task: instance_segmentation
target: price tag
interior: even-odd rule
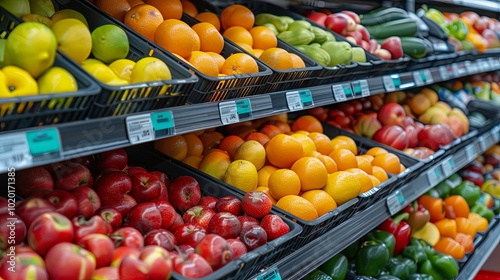
[[[419,87],[425,85],[427,81],[427,78],[423,72],[419,71],[414,71],[413,74],[414,81],[417,87]]]
[[[11,133],[0,136],[0,172],[7,171],[9,167],[18,167],[18,168],[31,165],[32,163],[32,158],[29,147],[28,141],[25,133]]]
[[[305,107],[313,106],[314,104],[311,92],[310,90],[302,90],[298,91],[286,92],[286,98],[289,110],[292,111],[302,110]]]
[[[129,140],[131,144],[141,143],[154,140],[154,133],[150,114],[139,114],[141,115],[127,116],[126,119],[126,127],[128,135]]]
[[[454,161],[452,156],[450,156],[443,161],[442,166],[443,172],[445,177],[447,177],[451,176],[454,172],[456,168],[456,165]]]
[[[491,57],[489,59],[488,57],[488,62],[490,70],[496,70],[497,66],[497,62],[498,60]]]
[[[500,126],[496,126],[496,127],[492,129],[492,136],[495,143],[499,142],[500,140]]]
[[[434,167],[427,172],[427,176],[428,180],[430,186],[434,186],[438,184],[438,183],[442,181],[443,177],[440,166],[439,165]]]
[[[350,84],[346,83],[347,84],[342,84],[332,85],[332,89],[334,96],[335,100],[339,102],[342,101],[353,98],[354,96],[352,89]]]
[[[231,101],[219,102],[219,109],[221,120],[223,124],[229,124],[238,122],[245,119],[252,119],[252,113],[251,104],[249,99],[240,99],[242,100]]]
[[[281,277],[277,269],[278,268],[274,268],[269,270],[262,275],[258,276],[256,280],[281,280]]]
[[[442,81],[445,81],[449,79],[449,76],[448,71],[446,66],[439,66],[439,71],[441,78]]]
[[[480,71],[485,72],[491,71],[490,70],[490,66],[487,60],[483,59],[479,60],[478,60]]]
[[[383,76],[383,83],[386,90],[386,92],[390,92],[395,91],[400,88],[401,83],[400,79],[399,74],[393,74],[389,76]]]
[[[478,141],[481,149],[481,153],[487,150],[488,149],[487,136],[481,135],[483,136],[478,137]]]
[[[353,91],[355,96],[360,97],[365,97],[370,95],[370,91],[369,87],[368,82],[367,80],[359,80],[351,83]]]
[[[57,128],[45,128],[47,129],[42,129],[30,131],[26,132],[26,137],[28,141],[29,149],[32,156],[33,162],[36,162],[50,160],[56,160],[61,158],[61,144],[59,132]]]
[[[405,199],[402,193],[398,190],[396,190],[396,191],[392,193],[387,197],[386,202],[389,211],[391,215],[391,216],[395,214],[401,210],[404,206]]]
[[[154,132],[154,137],[157,138],[166,136],[170,136],[175,134],[175,124],[173,116],[172,111],[167,110],[167,111],[151,113],[151,117],[152,125]]]
[[[470,74],[475,74],[474,64],[470,61],[465,61],[464,63],[467,73],[467,74],[472,75]]]
[[[469,162],[473,160],[477,157],[478,153],[476,148],[476,144],[475,143],[471,143],[466,146],[465,151],[467,159]]]
[[[457,73],[452,65],[450,65],[446,66],[446,67],[448,74],[448,76],[450,79],[458,76],[458,73]]]
[[[453,66],[454,64],[455,73],[459,76],[463,76],[467,75],[467,71],[464,64],[462,63],[454,63]]]

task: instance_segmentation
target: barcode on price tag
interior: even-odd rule
[[[28,143],[33,162],[36,162],[50,160],[56,160],[61,158],[61,144],[59,132],[57,128],[45,128],[26,132],[26,136]]]
[[[339,102],[347,100],[347,98],[352,98],[353,96],[353,92],[351,87],[350,84],[339,84],[335,85],[332,85],[332,90],[336,101]]]
[[[298,91],[286,92],[286,98],[289,110],[292,111],[302,110],[305,107],[313,106],[314,104],[311,92],[310,90],[302,90]]]
[[[229,124],[239,122],[239,119],[237,111],[236,102],[234,101],[228,101],[224,102],[220,102],[219,105],[219,111],[221,120],[223,124]]]
[[[447,72],[447,67],[445,66],[439,66],[439,72],[441,77],[441,81],[442,80],[444,81],[449,79],[448,70]]]
[[[173,116],[172,111],[166,110],[168,111],[157,112],[151,113],[152,127],[153,125],[154,134],[155,138],[174,135],[175,133],[175,124]]]
[[[395,91],[400,88],[401,83],[400,79],[399,74],[394,74],[387,76],[383,76],[383,81],[384,87],[388,93],[389,92]]]
[[[427,174],[428,182],[430,186],[434,186],[441,181],[442,181],[443,177],[440,166],[435,166],[427,172]]]
[[[368,82],[367,80],[358,80],[360,81],[355,81],[351,83],[353,91],[355,96],[360,97],[365,97],[370,95],[370,91],[369,87]]]
[[[265,274],[259,276],[256,280],[281,280],[281,277],[278,270],[275,268],[273,269],[271,269],[266,272],[265,273]]]
[[[28,141],[25,133],[11,133],[0,136],[0,172],[7,171],[9,167],[19,167],[29,166],[32,162],[32,157],[30,152],[29,147]]]
[[[126,119],[126,126],[129,140],[131,144],[141,143],[154,140],[154,133],[150,114],[139,114],[141,115],[127,116]]]
[[[427,81],[427,78],[423,72],[419,71],[414,71],[413,74],[414,81],[417,87],[425,85]]]
[[[396,191],[392,193],[387,197],[386,202],[389,211],[392,217],[393,214],[394,215],[400,211],[404,207],[405,199],[402,193],[398,190],[396,190]]]
[[[450,156],[444,160],[442,164],[442,167],[445,178],[451,176],[454,172],[456,168],[456,165],[454,161],[452,156]]]
[[[468,161],[471,161],[476,158],[478,154],[477,151],[475,141],[474,143],[468,144],[465,149],[466,156]]]

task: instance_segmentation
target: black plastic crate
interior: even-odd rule
[[[100,86],[102,90],[95,102],[90,111],[90,117],[93,118],[115,116],[151,110],[176,106],[185,105],[198,78],[186,68],[180,65],[143,39],[131,33],[117,21],[98,9],[93,7],[88,1],[69,1],[55,0],[57,10],[64,9],[73,9],[78,11],[84,15],[88,22],[91,31],[100,26],[106,24],[114,24],[119,26],[126,31],[129,42],[130,48],[127,58],[137,62],[141,58],[150,56],[158,58],[167,64],[170,70],[172,76],[172,80],[167,80],[132,84],[123,86],[111,86],[101,82],[92,76],[91,78]]]
[[[252,276],[257,274],[260,270],[276,262],[291,252],[290,246],[301,232],[302,227],[288,218],[282,215],[274,209],[270,213],[280,215],[290,228],[289,233],[277,239],[273,240],[229,263],[207,276],[199,279],[248,279]],[[137,163],[149,170],[158,170],[164,172],[171,179],[184,175],[193,176],[198,182],[203,195],[210,195],[219,198],[230,195],[237,196],[241,201],[243,194],[236,192],[205,176],[201,176],[196,172],[182,164],[162,156],[158,153],[142,146],[134,146],[127,149],[130,161]],[[173,272],[173,279],[190,279]]]
[[[7,98],[0,98],[0,132],[32,127],[82,120],[87,117],[88,110],[91,106],[100,90],[99,86],[93,81],[77,65],[66,59],[60,53],[56,53],[55,60],[53,66],[58,66],[67,70],[75,77],[78,87],[78,91],[69,93],[41,94],[30,96]],[[0,30],[6,34],[22,21],[14,16],[0,6]]]
[[[358,195],[358,202],[356,206],[356,211],[361,211],[367,208],[372,204],[378,200],[386,198],[388,194],[392,192],[396,183],[397,177],[388,173],[389,178],[387,181],[383,182],[369,190],[365,192]]]

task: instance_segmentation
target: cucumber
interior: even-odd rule
[[[413,19],[409,18],[405,18],[383,23],[378,25],[365,26],[369,32],[371,36],[377,39],[384,39],[392,36],[407,37],[412,37],[416,35],[418,31],[417,23]]]
[[[404,53],[414,58],[420,58],[425,57],[428,53],[432,52],[432,48],[431,43],[427,41],[419,38],[411,37],[401,37],[401,41]]]
[[[298,30],[288,31],[284,31],[277,35],[277,38],[289,44],[294,46],[297,45],[306,45],[313,41],[315,37],[314,33],[308,30],[304,29],[300,29]]]
[[[303,29],[310,30],[312,26],[308,21],[304,20],[296,20],[293,22],[288,24],[288,29],[286,30],[291,31],[301,29]]]
[[[313,41],[315,43],[320,43],[320,44],[328,40],[327,34],[328,32],[320,28],[320,27],[313,26],[311,27],[311,31],[315,36],[315,37]]]
[[[317,62],[321,65],[326,66],[330,61],[330,56],[328,52],[320,47],[308,45],[300,45],[294,47]]]
[[[404,10],[399,8],[393,7],[388,8],[381,8],[373,11],[369,13],[360,15],[360,23],[366,27],[368,25],[377,25],[382,23],[389,22],[394,20],[407,18],[409,17],[408,13]]]
[[[266,23],[272,23],[279,32],[287,30],[288,26],[288,23],[284,20],[279,17],[272,14],[266,13],[262,13],[255,16],[255,25],[263,25]]]

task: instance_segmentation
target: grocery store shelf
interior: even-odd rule
[[[0,133],[0,173],[5,172],[10,167],[21,169],[92,154],[171,136],[248,120],[257,119],[282,113],[287,113],[392,91],[409,89],[478,73],[486,72],[500,69],[500,58],[491,57],[416,70],[408,72],[374,77],[362,80],[354,80],[338,83],[269,93],[225,101],[196,104],[127,115],[58,124],[54,125],[10,131]],[[52,148],[42,149],[33,146],[36,141]],[[159,128],[155,125],[161,120],[167,123]]]
[[[255,278],[264,280],[267,273],[277,270],[280,274],[282,279],[300,279],[317,267],[377,226],[391,216],[387,204],[388,198],[377,201],[368,208],[356,214],[341,224],[281,260]],[[414,179],[398,189],[404,197],[404,203],[399,204],[400,210],[439,183],[462,168],[500,140],[500,124],[490,130],[458,146],[455,152],[433,163]]]
[[[500,12],[500,3],[496,1],[486,0],[476,0],[472,1],[468,0],[434,0],[430,3],[431,5],[433,1],[434,2],[453,5],[465,7],[473,9],[478,9],[486,11],[496,12]]]

